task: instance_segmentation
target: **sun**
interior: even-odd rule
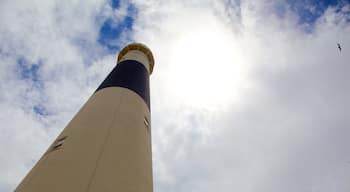
[[[203,27],[193,31],[179,35],[174,46],[172,47],[169,71],[169,77],[168,88],[171,93],[171,97],[179,103],[192,107],[208,109],[219,109],[239,100],[240,92],[244,86],[247,69],[246,62],[243,57],[243,53],[240,49],[239,43],[229,30],[207,28]]]

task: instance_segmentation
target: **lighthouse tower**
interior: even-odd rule
[[[154,64],[154,59],[150,50],[144,44],[132,43],[123,48],[119,54],[117,65],[97,89],[67,126],[43,155],[37,163],[18,186],[15,192],[144,192],[153,192],[152,167],[151,128],[149,82],[149,76],[152,72]]]

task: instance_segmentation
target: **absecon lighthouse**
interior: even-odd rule
[[[15,192],[144,192],[153,192],[152,169],[151,128],[149,82],[149,75],[153,72],[154,60],[151,50],[144,45],[137,43],[132,43],[123,48],[119,54],[116,66],[49,148],[33,168],[18,186]]]

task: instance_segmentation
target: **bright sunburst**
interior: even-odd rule
[[[188,33],[179,35],[177,42],[173,48],[172,55],[171,73],[169,78],[169,88],[174,98],[182,104],[194,107],[209,109],[215,109],[224,107],[230,103],[238,100],[240,90],[244,84],[244,81],[247,69],[243,56],[242,50],[239,48],[239,44],[235,39],[233,35],[230,31],[226,31],[217,26],[204,26]]]

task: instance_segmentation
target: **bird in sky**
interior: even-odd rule
[[[340,44],[338,43],[337,43],[339,51],[341,52],[341,48],[342,49]]]

